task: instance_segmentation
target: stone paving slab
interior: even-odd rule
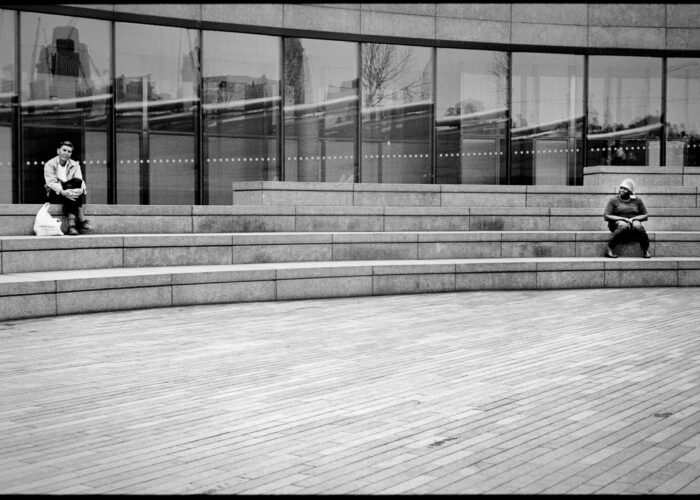
[[[539,291],[489,291],[193,306],[0,322],[0,494],[330,494],[547,493],[698,494],[700,485],[700,287]]]

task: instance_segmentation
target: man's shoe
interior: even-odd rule
[[[82,231],[87,232],[91,232],[93,231],[93,227],[90,221],[86,219],[80,222],[80,223]]]
[[[72,226],[68,228],[68,235],[74,236],[79,235],[79,233],[75,226]]]
[[[610,258],[618,258],[618,255],[614,253],[610,247],[608,247],[606,248],[605,257]]]
[[[648,259],[652,257],[652,256],[648,250],[644,252],[643,257],[644,258]]]

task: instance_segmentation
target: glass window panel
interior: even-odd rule
[[[435,128],[437,145],[436,171],[438,184],[497,184],[506,182],[506,148],[508,59],[505,52],[452,49],[439,49],[437,55],[437,95]]]
[[[666,166],[700,166],[700,59],[692,58],[668,58],[667,63],[667,120]]]
[[[22,12],[21,19],[21,110],[23,122],[22,167],[22,202],[27,203],[39,203],[45,200],[43,164],[55,155],[60,141],[69,140],[74,144],[73,159],[80,162],[88,188],[87,203],[107,203],[108,184],[106,149],[109,109],[112,97],[110,67],[110,22],[81,18]]]
[[[512,146],[511,183],[523,185],[537,184],[544,185],[574,185],[582,182],[582,154],[581,147],[583,124],[583,83],[584,57],[577,55],[554,54],[512,53],[512,117],[511,142]]]
[[[204,31],[203,36],[203,100],[204,122],[203,130],[205,171],[204,186],[208,204],[231,204],[232,196],[231,183],[235,181],[278,180],[279,161],[278,156],[278,129],[281,99],[279,82],[280,54],[280,38],[260,35]]]
[[[13,202],[13,185],[14,181],[13,162],[13,131],[15,124],[13,109],[13,104],[17,102],[17,97],[15,83],[16,76],[15,53],[16,23],[16,15],[14,11],[0,9],[0,203],[8,204]]]
[[[661,90],[662,58],[615,56],[590,56],[589,62],[588,131],[588,165],[639,165],[658,166],[660,162],[659,152],[662,124],[660,120],[661,108]]]
[[[196,199],[197,174],[195,124],[198,103],[199,63],[199,49],[197,31],[181,28],[123,23],[116,23],[116,70],[115,87],[117,134],[117,203],[166,204],[194,204]]]
[[[362,125],[362,164],[361,181],[366,182],[407,183],[432,183],[432,145],[431,141],[433,121],[433,48],[373,43],[363,43],[361,47]]]
[[[284,75],[285,95],[284,112],[286,157],[284,164],[286,181],[309,181],[354,182],[357,161],[356,156],[358,96],[358,43],[291,38],[284,41]]]

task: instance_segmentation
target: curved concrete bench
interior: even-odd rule
[[[153,234],[260,232],[330,232],[429,231],[598,231],[607,229],[602,217],[603,208],[529,207],[421,207],[343,206],[172,206],[94,205],[86,209],[87,216],[96,224],[96,234]],[[649,231],[700,231],[700,208],[650,208],[651,216],[645,225]],[[0,235],[32,235],[34,216],[41,205],[6,205],[0,208]],[[62,217],[58,207],[51,207],[51,212],[58,217]]]
[[[0,275],[0,320],[94,312],[204,304],[417,293],[487,290],[639,287],[700,286],[700,258],[616,259],[595,258],[450,259],[430,260],[280,263],[207,266],[192,266],[54,271]]]
[[[325,261],[330,262],[366,260],[408,260],[549,257],[596,257],[602,255],[610,237],[609,231],[544,231],[502,232],[457,231],[451,232],[337,232],[315,233],[240,233],[156,235],[90,235],[78,237],[48,237],[14,236],[0,237],[0,274],[58,270],[171,266],[244,264],[253,263]],[[655,257],[700,256],[700,232],[649,232],[650,250]],[[631,242],[620,245],[616,250],[622,257],[641,257],[638,243]]]

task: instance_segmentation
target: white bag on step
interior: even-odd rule
[[[37,236],[56,236],[63,235],[61,228],[61,220],[57,218],[53,218],[49,212],[50,203],[46,202],[39,210],[35,218],[34,231]]]

